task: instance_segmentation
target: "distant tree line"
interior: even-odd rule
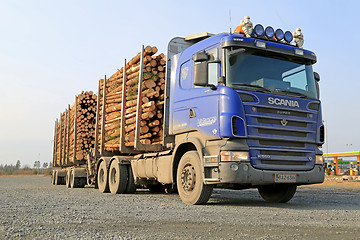
[[[28,175],[47,174],[51,175],[52,166],[52,162],[48,163],[49,162],[44,162],[42,165],[40,161],[35,161],[32,169],[29,165],[25,165],[22,167],[20,160],[18,160],[15,165],[11,164],[10,165],[6,164],[5,165],[1,164],[0,165],[0,175]]]

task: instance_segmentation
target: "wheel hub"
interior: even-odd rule
[[[191,191],[194,189],[196,181],[196,176],[195,169],[190,165],[183,167],[183,169],[181,175],[181,180],[183,189],[187,191]]]

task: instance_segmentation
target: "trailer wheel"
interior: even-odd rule
[[[214,186],[208,185],[203,184],[203,177],[200,163],[200,159],[196,151],[189,151],[183,155],[179,163],[177,171],[177,187],[180,197],[184,203],[196,205],[197,204],[204,204],[209,200]]]
[[[72,170],[71,169],[66,172],[65,184],[67,188],[68,188],[72,187],[70,185],[71,172]]]
[[[80,185],[80,178],[75,176],[75,171],[72,169],[71,168],[70,175],[70,187],[73,188],[78,188]]]
[[[60,185],[60,180],[59,179],[58,172],[56,169],[54,172],[54,184],[56,185]]]
[[[99,166],[97,178],[98,188],[100,192],[105,193],[109,192],[109,185],[108,176],[108,172],[107,168],[106,163],[105,161],[102,161]]]
[[[55,176],[54,176],[55,174],[55,170],[52,171],[51,180],[51,184],[54,185],[55,185]]]
[[[275,203],[285,203],[292,199],[295,194],[297,187],[296,185],[292,184],[276,184],[278,185],[262,186],[258,187],[258,191],[261,196],[265,201]]]
[[[109,175],[109,184],[110,192],[113,194],[118,194],[125,193],[127,187],[128,179],[128,170],[126,165],[120,164],[117,160],[113,160],[110,166]]]
[[[136,189],[136,185],[134,179],[133,173],[132,170],[131,165],[127,165],[128,173],[128,178],[127,185],[125,193],[130,194],[131,194],[135,193]]]

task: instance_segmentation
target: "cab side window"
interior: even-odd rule
[[[219,64],[215,63],[211,63],[209,64],[208,65],[208,84],[212,84],[216,86],[218,85],[219,73]],[[213,48],[205,52],[207,52],[209,56],[209,61],[219,60],[219,55],[218,51],[219,51],[218,47],[214,48]]]
[[[192,72],[193,60],[192,62],[191,60],[186,62],[181,65],[180,78],[180,84],[181,88],[186,89],[190,89],[192,86]]]

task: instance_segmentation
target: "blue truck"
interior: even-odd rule
[[[139,184],[158,186],[163,185],[167,192],[177,191],[185,204],[203,204],[208,201],[214,188],[241,189],[257,188],[263,199],[270,202],[286,202],[293,198],[298,185],[320,183],[324,181],[324,171],[321,147],[324,142],[324,132],[319,95],[319,74],[313,71],[312,65],[317,61],[315,54],[292,42],[293,35],[279,29],[275,31],[270,27],[264,28],[257,24],[251,31],[250,36],[243,32],[214,34],[202,33],[183,38],[177,37],[170,40],[167,50],[165,102],[164,106],[163,141],[161,146],[144,146],[137,141],[132,152],[120,149],[117,154],[97,151],[97,145],[89,155],[88,163],[81,174],[81,169],[74,170],[75,177],[87,177],[102,193],[116,188],[114,193],[123,192],[132,193]],[[63,176],[59,169],[58,177]]]

